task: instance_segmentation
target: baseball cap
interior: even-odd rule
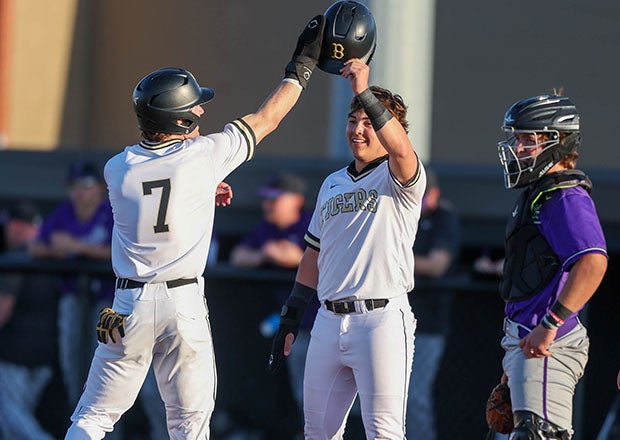
[[[265,185],[259,188],[258,193],[261,197],[269,199],[274,199],[287,192],[305,195],[306,189],[306,183],[304,179],[294,175],[286,173],[279,173],[268,180]]]
[[[41,215],[37,206],[30,202],[26,201],[21,201],[23,202],[18,202],[9,207],[8,210],[7,215],[9,219],[14,219],[33,224],[40,224],[42,220]]]
[[[77,161],[70,165],[67,177],[67,184],[72,185],[77,184],[89,187],[101,182],[102,184],[103,180],[99,168],[93,163],[89,162]]]

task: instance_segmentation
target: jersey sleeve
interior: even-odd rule
[[[564,270],[568,270],[574,262],[587,253],[596,252],[607,255],[606,243],[603,231],[592,199],[583,189],[578,187],[556,192],[551,199],[546,202],[540,213],[540,228],[543,234],[559,258]]]
[[[411,180],[405,185],[401,184],[393,175],[388,165],[389,180],[391,181],[393,189],[393,195],[396,200],[408,208],[412,208],[415,205],[421,205],[426,188],[427,179],[425,170],[423,165],[416,154],[417,165],[417,169],[415,174]]]
[[[215,166],[214,169],[216,180],[221,181],[236,168],[243,163],[253,158],[256,144],[256,138],[253,130],[246,122],[241,119],[236,120],[227,124],[222,132],[211,134],[202,138],[210,152],[211,160]]]

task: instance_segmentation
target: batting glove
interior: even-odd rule
[[[301,86],[305,89],[320,55],[325,25],[325,17],[322,15],[317,15],[308,23],[303,31],[298,38],[297,44],[291,60],[287,65],[285,69],[285,77],[297,80]]]
[[[114,333],[116,329],[121,338],[125,336],[124,326],[125,320],[128,315],[119,314],[112,309],[106,307],[99,312],[99,320],[96,328],[98,341],[99,341],[107,345],[109,336],[113,343],[116,343],[116,339]]]

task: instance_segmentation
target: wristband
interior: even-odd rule
[[[562,326],[565,322],[573,313],[558,301],[557,300],[551,308],[543,318],[540,324],[547,329],[557,329]]]
[[[373,93],[369,88],[357,95],[357,98],[359,102],[365,111],[375,131],[380,130],[393,116],[392,114]]]
[[[298,80],[294,78],[286,77],[281,81],[283,82],[287,82],[296,85],[299,89],[303,90],[304,89]]]
[[[549,312],[555,314],[560,320],[564,321],[570,317],[573,313],[572,311],[567,308],[557,300],[551,308]]]

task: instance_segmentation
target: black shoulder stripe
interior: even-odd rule
[[[239,130],[246,140],[248,147],[248,155],[245,160],[248,161],[253,157],[255,150],[256,143],[256,139],[255,134],[252,128],[243,120],[240,117],[231,123]]]
[[[304,240],[309,247],[317,251],[320,251],[320,239],[316,237],[309,232],[306,232],[305,237],[304,235]]]
[[[418,181],[420,177],[421,173],[421,165],[418,157],[416,153],[414,152],[416,159],[417,164],[416,171],[416,172],[409,182],[407,184],[403,185],[404,188],[408,188],[416,184]],[[390,175],[395,182],[400,184],[396,178],[392,175],[391,171],[390,170]]]

